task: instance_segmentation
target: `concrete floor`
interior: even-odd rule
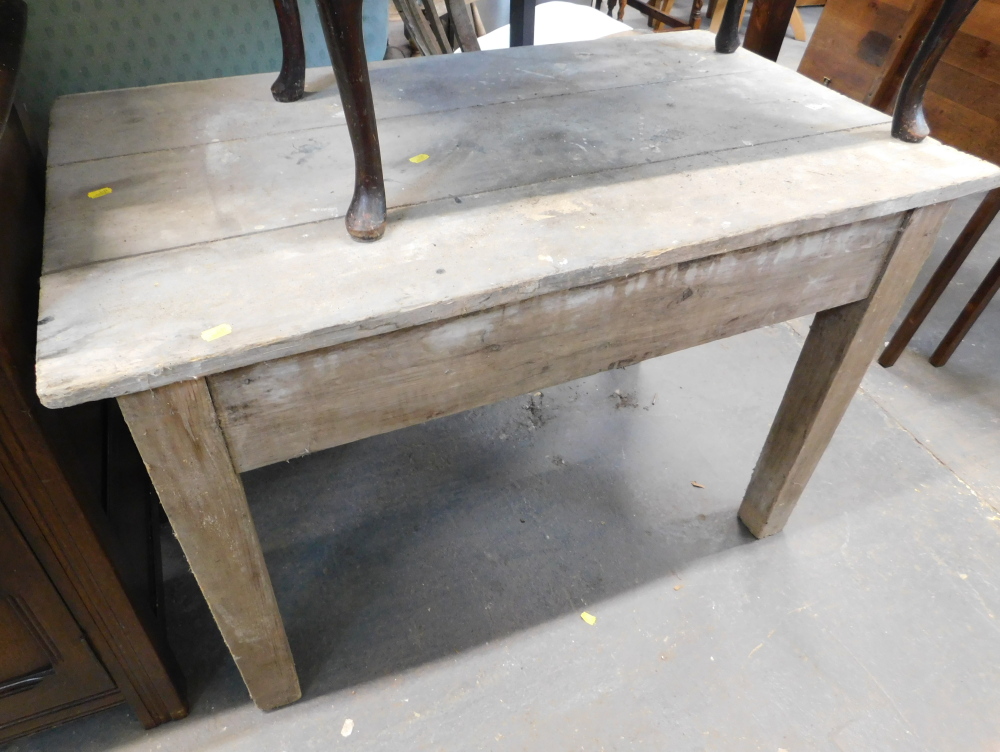
[[[897,365],[887,372],[874,365],[784,534],[756,542],[739,525],[734,514],[799,349],[807,321],[776,326],[245,475],[246,485],[303,683],[303,701],[270,714],[254,709],[173,540],[167,539],[170,636],[190,682],[191,717],[145,733],[124,706],[14,743],[10,751],[298,750],[745,750],[958,751],[1000,749],[1000,588],[1000,371],[1000,303],[990,307],[945,369],[932,369],[925,358],[999,252],[1000,226],[991,231]],[[970,199],[953,210],[925,278],[976,205]],[[591,627],[578,616],[585,609],[598,618]],[[355,724],[350,737],[340,734],[347,718]]]

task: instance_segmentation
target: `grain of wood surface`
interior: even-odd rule
[[[206,383],[197,379],[122,398],[119,403],[164,508],[229,649],[257,706],[265,710],[296,701],[301,694],[290,650],[241,481],[233,467]]]
[[[912,209],[996,186],[1000,170],[930,141],[915,148],[889,138],[887,117],[745,52],[717,56],[710,33],[687,32],[485,53],[457,68],[429,58],[398,69],[394,95],[382,76],[380,123],[394,207],[385,239],[367,247],[351,242],[334,215],[345,209],[351,178],[345,129],[322,123],[338,114],[328,98],[305,99],[299,125],[263,92],[249,93],[244,79],[75,96],[62,101],[53,127],[46,257],[49,271],[42,279],[37,375],[39,393],[46,405],[57,406],[120,395],[608,280],[689,260]],[[227,324],[232,334],[207,342],[200,333]],[[430,71],[440,91],[421,100]],[[116,190],[96,200],[82,191],[106,186]],[[115,139],[98,138],[104,124],[117,129]],[[197,107],[175,108],[189,91]],[[631,119],[631,137],[621,138],[623,121]],[[75,112],[86,127],[69,127]],[[415,164],[408,157],[423,153],[430,158]],[[179,122],[161,117],[176,108]]]
[[[892,216],[660,269],[614,281],[538,297],[438,324],[430,324],[221,374],[208,381],[237,470],[244,471],[493,402],[605,370],[622,367],[680,349],[857,300],[867,295],[897,232],[900,216]],[[767,288],[768,296],[754,294]]]
[[[759,539],[779,532],[785,524],[849,405],[865,372],[883,344],[886,332],[928,256],[950,205],[940,204],[912,212],[906,219],[892,250],[879,274],[879,284],[866,299],[820,312],[815,318],[753,474],[740,509],[740,518]]]

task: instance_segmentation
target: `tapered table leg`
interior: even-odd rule
[[[316,0],[338,85],[354,153],[355,165],[355,190],[346,218],[347,231],[357,240],[377,240],[384,235],[386,223],[386,200],[378,135],[364,46],[362,26],[362,0]]]
[[[118,401],[165,510],[200,587],[257,707],[270,710],[296,701],[301,695],[294,663],[239,475],[235,470],[205,381],[184,381],[149,391],[121,397]]]
[[[908,216],[878,280],[867,297],[857,302],[820,312],[816,316],[753,474],[739,512],[740,518],[758,539],[782,530],[882,342],[887,329],[930,252],[949,205],[940,204],[914,211]]]
[[[1000,211],[1000,189],[995,189],[988,193],[934,273],[879,358],[879,364],[884,367],[890,367],[894,364],[980,239]]]
[[[280,102],[292,102],[301,99],[304,94],[305,71],[306,63],[300,17],[297,0],[274,0],[275,8],[282,45],[283,63],[278,76],[271,88],[274,99]]]

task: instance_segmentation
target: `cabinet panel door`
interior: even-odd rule
[[[121,696],[104,668],[94,655],[70,613],[27,545],[5,509],[0,504],[0,741],[58,720],[61,715],[77,715],[86,704],[95,710],[121,701]]]

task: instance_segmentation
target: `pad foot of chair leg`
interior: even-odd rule
[[[384,191],[377,188],[366,188],[360,185],[356,190],[346,217],[347,230],[352,237],[360,241],[374,241],[379,239],[384,235],[386,227],[386,203]]]

